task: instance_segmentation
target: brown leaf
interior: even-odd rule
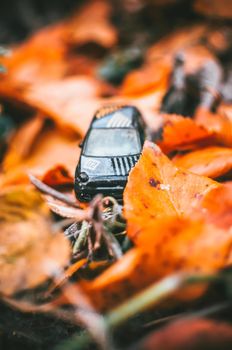
[[[195,0],[194,5],[194,9],[201,14],[206,15],[204,16],[214,17],[212,18],[218,17],[227,19],[231,19],[232,17],[232,4],[230,0],[220,0],[222,1],[212,0],[210,2],[210,7],[208,6],[209,4],[207,0]]]
[[[216,178],[225,175],[232,170],[232,148],[216,147],[209,147],[194,151],[183,155],[178,155],[171,160],[179,167],[187,169],[192,172],[201,175],[213,178]]]
[[[134,350],[187,350],[185,349],[192,350],[206,349],[217,350],[230,350],[232,347],[232,329],[231,325],[217,321],[202,319],[185,319],[183,320],[179,320],[167,325],[163,328],[150,334],[140,343],[134,345]]]
[[[7,295],[29,288],[32,288],[43,282],[54,273],[68,263],[69,259],[70,250],[68,242],[62,234],[55,234],[52,231],[52,224],[48,209],[37,192],[30,187],[17,187],[1,193],[0,210],[1,221],[0,240],[1,249],[0,258],[0,293]]]

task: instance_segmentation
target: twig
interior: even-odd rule
[[[76,208],[79,208],[79,206],[75,199],[73,199],[64,194],[61,193],[57,191],[51,187],[47,185],[35,177],[34,175],[30,174],[28,175],[31,182],[38,190],[45,194],[47,194],[69,205]]]
[[[184,281],[183,275],[179,274],[178,275],[174,275],[167,277],[163,279],[159,282],[154,284],[146,289],[120,305],[114,309],[106,316],[106,321],[109,327],[115,327],[137,313],[142,311],[146,309],[152,305],[154,305],[164,299],[182,286]]]

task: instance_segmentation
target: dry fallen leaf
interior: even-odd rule
[[[9,149],[4,159],[3,166],[4,173],[1,174],[0,180],[1,186],[5,186],[29,182],[28,175],[29,172],[37,175],[38,176],[42,176],[49,170],[55,166],[62,164],[73,177],[75,170],[79,155],[78,141],[77,137],[63,134],[62,132],[54,128],[46,129],[37,137],[36,142],[29,155],[25,158],[21,159],[20,163],[18,163],[18,157],[15,157],[17,151]],[[13,158],[17,160],[17,163],[12,162]],[[10,158],[11,162],[8,161]]]
[[[166,217],[171,215],[186,216],[190,215],[194,208],[202,197],[213,188],[220,186],[217,182],[205,177],[193,174],[187,171],[177,168],[162,152],[158,146],[150,142],[146,141],[143,150],[142,155],[135,167],[131,170],[126,188],[124,192],[124,213],[125,217],[128,221],[128,236],[133,239],[137,236],[140,229],[148,222],[153,222],[155,218]]]
[[[165,154],[177,150],[185,150],[198,148],[202,146],[210,144],[215,143],[215,137],[214,132],[198,124],[193,120],[189,118],[185,118],[179,115],[163,115],[163,125],[160,132],[161,136],[157,143]]]
[[[13,189],[9,189],[1,193],[0,207],[1,225],[0,243],[1,247],[0,256],[0,293],[6,295],[12,294],[28,288],[32,288],[43,282],[68,263],[70,252],[69,244],[63,234],[52,232],[52,222],[50,217],[49,210],[38,193],[30,187],[16,187]]]
[[[230,350],[232,346],[232,330],[231,325],[217,321],[198,318],[196,319],[188,319],[178,320],[169,324],[163,328],[150,334],[140,343],[133,346],[135,350],[185,350],[197,350],[201,349],[222,350],[220,349]]]
[[[56,122],[55,123],[65,131],[71,131],[77,133],[82,136],[85,134],[96,110],[101,106],[101,99],[99,98],[104,89],[104,84],[103,84],[95,79],[84,76],[80,76],[76,77],[68,78],[58,81],[52,81],[40,85],[38,84],[34,86],[29,90],[25,91],[22,97],[27,104],[41,111]]]
[[[130,97],[140,97],[145,94],[156,91],[160,91],[164,94],[168,86],[169,79],[171,70],[171,65],[166,63],[162,59],[160,61],[153,63],[145,65],[143,68],[135,70],[130,73],[128,73],[122,84],[120,91],[122,95]]]
[[[208,193],[206,195],[199,204],[200,209],[196,210],[196,215],[203,217],[207,222],[216,226],[220,228],[226,229],[231,231],[232,223],[232,182],[228,182],[219,187],[214,189]]]
[[[7,68],[8,74],[3,76],[1,74],[1,79],[0,94],[9,97],[20,97],[22,92],[33,84],[46,81],[52,79],[58,79],[63,77],[67,69],[67,63],[65,58],[66,50],[64,45],[62,36],[64,30],[63,25],[55,25],[43,29],[38,32],[21,45],[12,49],[11,54],[3,58],[3,65]],[[46,45],[46,50],[44,49]]]
[[[226,197],[226,188],[211,179],[178,169],[161,151],[156,145],[146,141],[141,159],[131,171],[126,189],[124,193],[124,213],[127,220],[128,234],[136,246],[127,253],[116,263],[93,281],[82,283],[83,288],[99,309],[107,309],[117,304],[129,296],[163,277],[176,272],[203,273],[212,273],[228,265],[231,261],[232,225],[231,206],[229,201],[230,193]],[[193,293],[185,294],[184,298],[197,296]],[[224,202],[220,209],[219,202]]]
[[[53,25],[44,28],[35,33],[20,45],[12,47],[11,54],[1,59],[3,64],[7,70],[7,75],[0,75],[0,95],[11,99],[26,103],[24,93],[28,92],[32,87],[43,84],[46,82],[57,82],[62,79],[84,73],[93,75],[93,71],[96,67],[97,61],[87,57],[80,53],[73,54],[73,50],[76,46],[91,43],[96,43],[105,48],[111,48],[117,41],[117,31],[110,21],[111,11],[111,6],[106,0],[96,0],[90,1],[68,19]]]
[[[206,0],[195,0],[194,3],[194,9],[201,14],[205,15],[206,16],[215,18],[219,17],[220,18],[231,19],[232,17],[232,4],[230,0],[220,0],[222,1],[212,0],[210,1],[210,5],[209,7],[209,2]]]
[[[231,252],[232,232],[228,233],[228,231],[210,224],[206,224],[203,220],[198,220],[192,221],[188,219],[173,217],[165,217],[148,222],[141,230],[136,242],[136,247],[127,252],[123,257],[104,272],[92,282],[82,282],[81,284],[84,290],[99,310],[106,310],[118,304],[130,296],[162,278],[176,272],[201,273],[212,273],[223,267],[227,266],[229,262],[228,257]],[[180,294],[181,300],[198,297],[202,293],[202,289],[193,290]]]
[[[105,0],[96,0],[92,1],[88,1],[74,16],[70,18],[67,24],[67,29],[65,34],[67,42],[72,45],[82,45],[88,43],[96,43],[106,48],[110,48],[116,44],[117,40],[117,33],[116,29],[110,21],[111,12],[112,12],[111,6],[109,2]]]
[[[228,147],[232,147],[232,135],[231,131],[232,125],[232,120],[229,115],[222,113],[224,114],[216,114],[208,111],[203,108],[200,107],[196,110],[194,118],[198,125],[201,125],[211,133],[214,133],[216,140],[215,140],[217,144],[223,145]]]
[[[178,155],[171,160],[179,167],[187,169],[192,172],[201,175],[213,178],[217,178],[225,175],[232,170],[232,148],[216,147],[209,147],[194,151],[183,155]]]
[[[175,55],[181,51],[188,49],[200,42],[202,37],[206,30],[206,26],[201,24],[197,25],[190,26],[180,29],[179,29],[164,37],[149,48],[147,52],[146,57],[147,62],[154,62],[158,59],[165,59],[172,63],[173,63],[173,59]]]
[[[4,169],[9,169],[16,166],[22,162],[30,153],[37,138],[42,130],[44,125],[45,119],[39,112],[35,117],[26,122],[19,128],[17,130],[14,136],[11,140],[10,144],[8,148],[7,153],[4,159]]]
[[[70,185],[74,186],[73,185],[74,181],[74,177],[70,175],[69,171],[62,165],[58,165],[48,170],[44,175],[42,181],[47,185],[55,188],[59,187],[58,188]]]

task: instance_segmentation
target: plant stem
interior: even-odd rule
[[[177,290],[183,283],[183,275],[174,275],[169,277],[168,277],[159,282],[154,284],[150,287],[125,302],[114,309],[106,315],[106,322],[109,327],[115,327],[121,323],[137,313],[142,311],[146,309],[150,306],[155,304],[159,302]]]
[[[74,244],[73,249],[73,254],[79,253],[84,245],[87,239],[87,237],[89,233],[89,223],[87,221],[83,221],[82,224],[81,230]]]

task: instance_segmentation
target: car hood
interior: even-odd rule
[[[136,155],[119,157],[93,157],[81,156],[80,165],[80,172],[86,172],[90,176],[127,176],[132,168],[138,160],[140,155]]]

